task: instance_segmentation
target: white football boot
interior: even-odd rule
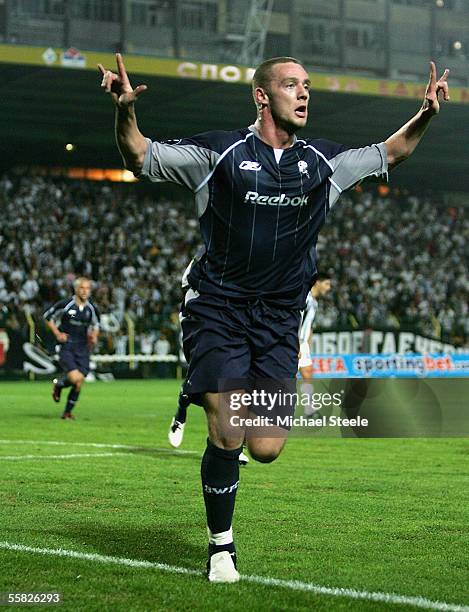
[[[168,438],[169,442],[172,447],[177,448],[181,445],[183,441],[185,424],[175,420],[174,416],[168,433]]]
[[[245,466],[249,463],[250,459],[249,459],[248,455],[243,452],[241,452],[238,458],[239,465],[244,466]]]
[[[234,564],[231,554],[227,551],[223,551],[213,554],[210,558],[208,572],[208,581],[215,583],[234,583],[239,581],[240,576]]]

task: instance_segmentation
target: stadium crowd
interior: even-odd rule
[[[139,348],[143,352],[175,352],[178,340],[178,309],[182,294],[180,278],[199,243],[198,223],[191,204],[158,198],[158,190],[143,190],[140,186],[45,177],[10,175],[0,179],[0,208],[2,212],[0,231],[0,327],[19,327],[26,312],[38,320],[47,306],[71,293],[71,283],[77,274],[89,276],[94,282],[94,299],[102,312],[121,324],[121,332],[103,335],[103,351],[125,353],[127,339],[123,322],[126,312],[135,322]],[[334,290],[320,305],[316,323],[318,328],[406,328],[461,345],[465,344],[468,333],[468,290],[466,245],[469,237],[469,222],[464,209],[445,206],[436,195],[416,195],[369,186],[344,194],[332,211],[318,242],[319,268],[333,273]]]

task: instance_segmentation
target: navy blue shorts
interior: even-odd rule
[[[66,345],[61,345],[59,352],[59,363],[62,369],[66,372],[73,370],[78,370],[85,376],[88,374],[90,369],[89,364],[89,353],[86,348],[75,349]]]
[[[181,309],[181,321],[184,353],[189,365],[186,380],[183,386],[183,392],[189,396],[192,403],[202,405],[202,395],[207,392],[217,393],[222,389],[227,390],[224,381],[235,380],[250,381],[251,387],[255,387],[255,381],[260,379],[285,380],[295,380],[298,366],[298,332],[301,312],[296,309],[277,308],[260,300],[250,301],[236,301],[222,297],[197,293],[190,288]],[[240,388],[234,384],[232,390]]]

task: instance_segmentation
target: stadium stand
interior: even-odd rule
[[[163,200],[128,185],[35,176],[19,176],[11,174],[0,179],[0,205],[3,215],[0,231],[0,327],[18,330],[27,311],[38,321],[46,306],[70,294],[70,284],[76,274],[85,274],[95,281],[94,298],[103,313],[112,313],[121,324],[127,312],[134,320],[139,352],[144,354],[178,352],[178,309],[182,294],[180,282],[183,271],[199,244],[198,225],[190,203]],[[469,231],[469,223],[464,207],[455,208],[443,205],[437,194],[416,195],[400,190],[381,190],[374,185],[346,193],[333,210],[318,242],[319,268],[333,272],[335,290],[322,303],[317,319],[317,328],[408,328],[462,347],[468,335],[468,293],[466,241]],[[100,352],[125,354],[127,340],[124,326],[118,334],[103,334]]]

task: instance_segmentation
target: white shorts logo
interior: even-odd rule
[[[261,164],[257,162],[244,160],[240,163],[239,168],[242,170],[254,171],[257,172],[261,170]]]

